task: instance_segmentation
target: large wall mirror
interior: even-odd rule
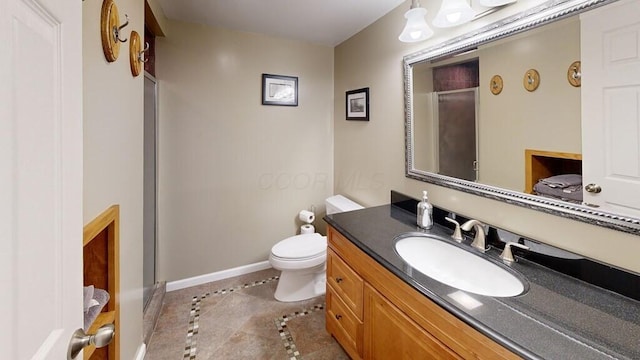
[[[612,140],[605,151],[589,138],[583,102],[595,93],[602,99],[605,85],[597,85],[599,77],[594,68],[607,66],[593,63],[592,59],[609,58],[626,61],[625,66],[640,66],[640,46],[638,21],[619,37],[595,42],[598,46],[584,46],[585,36],[589,36],[583,13],[611,4],[617,0],[552,0],[539,6],[444,43],[404,57],[406,113],[406,173],[408,177],[589,223],[640,235],[640,187],[631,188],[629,184],[640,186],[640,117],[637,110],[640,97],[639,85],[630,93],[622,92],[609,99],[600,100],[613,116],[605,125],[595,125]],[[605,161],[594,156],[602,153],[609,157],[605,167],[610,171],[608,179],[593,180],[593,168]],[[623,198],[632,199],[630,205],[614,199],[602,200],[614,193]],[[615,116],[616,103],[631,106],[628,110],[620,108]],[[602,51],[613,51],[618,47],[620,52],[603,56]],[[635,46],[635,53],[624,50]],[[624,39],[630,39],[630,45],[623,44]]]

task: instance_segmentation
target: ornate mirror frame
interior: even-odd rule
[[[471,49],[480,45],[544,25],[618,0],[551,0],[540,5],[432,47],[408,55],[403,58],[405,105],[405,155],[406,177],[461,191],[523,207],[587,223],[633,234],[640,235],[640,219],[612,213],[589,207],[523,193],[468,181],[420,170],[414,167],[413,120],[413,95],[412,91],[413,77],[412,68],[414,64],[439,58]]]

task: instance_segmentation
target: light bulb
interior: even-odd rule
[[[454,13],[448,14],[446,15],[446,19],[451,23],[455,23],[459,21],[461,17],[461,12],[456,12]]]
[[[470,6],[467,0],[443,0],[437,15],[433,21],[433,26],[443,28],[460,25],[472,21],[475,15],[475,11]]]

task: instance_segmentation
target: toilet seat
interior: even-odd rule
[[[299,261],[308,260],[323,256],[326,256],[327,242],[326,237],[316,233],[310,234],[303,234],[290,237],[283,240],[274,245],[271,251],[272,257],[282,261]]]

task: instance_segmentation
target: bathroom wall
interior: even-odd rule
[[[271,248],[276,242],[298,233],[297,213],[313,204],[320,214],[324,209],[324,199],[332,194],[333,186],[333,48],[249,33],[218,29],[202,25],[168,21],[167,37],[157,39],[157,77],[159,81],[159,239],[158,278],[167,281],[179,280],[267,260]],[[261,73],[297,76],[299,80],[299,105],[295,107],[261,105]],[[317,219],[316,224],[323,231],[323,222]]]
[[[122,359],[133,359],[138,348],[142,343],[142,180],[143,156],[143,76],[133,78],[130,71],[128,42],[121,45],[119,58],[114,63],[108,63],[103,55],[100,34],[101,1],[84,1],[83,6],[83,69],[77,69],[83,72],[84,161],[83,185],[84,223],[88,223],[112,204],[120,204],[120,338]],[[124,29],[126,39],[132,30],[144,34],[144,2],[132,0],[118,0],[118,7],[121,21],[127,13],[131,24]]]
[[[334,117],[335,137],[334,152],[335,192],[344,194],[366,206],[382,205],[389,202],[389,191],[393,189],[419,198],[422,189],[428,189],[431,201],[439,206],[545,242],[629,270],[640,272],[640,265],[635,254],[640,253],[640,241],[638,237],[546,214],[405,178],[404,129],[404,111],[402,57],[413,52],[437,43],[447,38],[533,5],[533,1],[517,3],[479,22],[446,32],[439,31],[433,38],[419,44],[403,44],[396,38],[404,25],[403,13],[411,6],[409,0],[382,18],[335,48],[335,102]],[[348,90],[370,86],[370,122],[344,121],[344,92]],[[437,9],[429,8],[428,21],[434,16]]]
[[[414,156],[414,166],[418,169],[436,169],[437,163],[436,152],[431,150],[435,143],[437,131],[434,121],[434,96],[433,89],[433,71],[431,66],[419,66],[414,68],[413,77],[414,81],[413,90],[413,114],[414,122],[412,132],[415,140],[413,144],[414,153],[421,156]]]

